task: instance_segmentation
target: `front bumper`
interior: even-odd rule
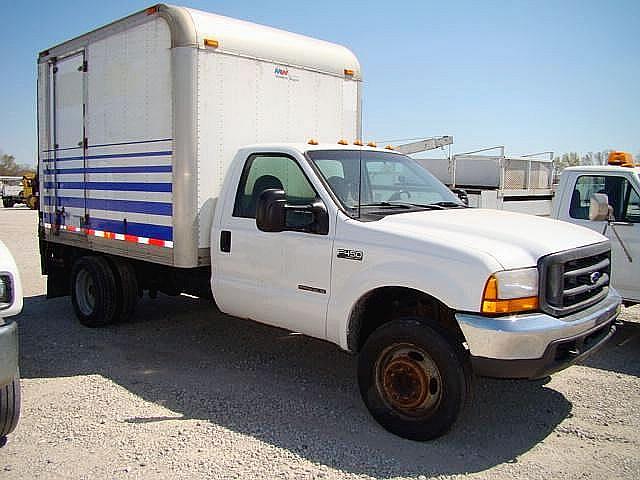
[[[611,288],[608,296],[596,305],[566,317],[558,318],[542,313],[524,314],[502,317],[487,317],[475,314],[457,313],[456,318],[466,339],[471,355],[472,365],[475,373],[479,375],[503,378],[539,378],[562,369],[594,352],[610,338],[615,331],[614,322],[620,310],[621,297]]]
[[[18,331],[16,322],[12,322],[7,325],[0,324],[0,387],[4,386],[12,381],[18,370]]]

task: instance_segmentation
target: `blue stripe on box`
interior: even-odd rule
[[[142,213],[168,216],[172,216],[172,204],[165,202],[154,202],[104,199],[100,199],[69,197],[60,197],[44,196],[44,205],[64,207],[86,208],[99,210],[135,213]]]
[[[172,192],[172,183],[167,183],[123,182],[45,182],[45,188],[56,189],[67,189],[121,191],[163,192]]]
[[[165,156],[172,155],[172,151],[170,150],[168,151],[144,152],[129,153],[111,154],[80,156],[62,157],[54,159],[43,159],[44,162],[52,162],[76,160],[81,160],[85,159],[89,160],[96,159],[124,158],[146,157],[161,156]]]
[[[157,165],[155,166],[128,166],[106,167],[78,168],[56,169],[45,169],[44,173],[50,175],[57,174],[55,175],[73,174],[96,173],[162,173],[166,172],[168,173],[172,172],[172,165]]]

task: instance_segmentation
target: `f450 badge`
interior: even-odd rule
[[[337,250],[337,258],[340,258],[349,260],[362,261],[363,259],[363,251],[351,249],[339,248]]]

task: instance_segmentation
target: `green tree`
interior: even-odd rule
[[[16,163],[14,155],[5,154],[1,154],[0,157],[0,176],[21,176],[27,173],[35,172],[33,171],[35,170],[27,165],[23,165]]]

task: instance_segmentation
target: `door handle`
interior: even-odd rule
[[[229,253],[231,249],[231,231],[223,230],[220,235],[220,250],[223,252]]]

